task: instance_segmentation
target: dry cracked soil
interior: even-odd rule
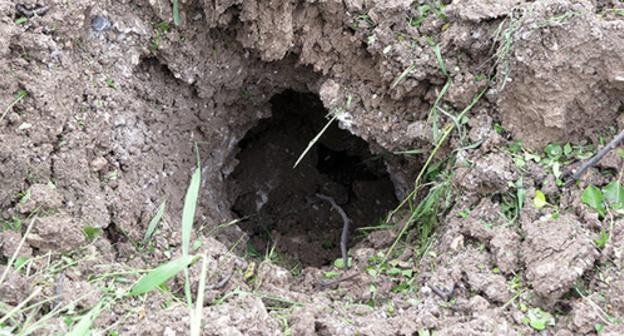
[[[187,335],[191,318],[184,297],[186,280],[193,295],[203,292],[201,335],[624,335],[624,220],[617,208],[599,214],[582,201],[589,183],[599,189],[621,178],[622,157],[614,150],[575,184],[565,186],[564,170],[609,142],[624,124],[624,4],[614,0],[453,0],[256,0],[0,0],[0,334],[65,335],[76,327],[82,316],[92,317],[91,335]],[[181,220],[186,192],[199,160],[201,180],[191,239],[191,254],[205,256],[207,271],[197,262],[190,266],[188,280],[180,273],[145,295],[126,295],[147,271],[182,256]],[[341,211],[350,219],[346,242],[351,266],[345,274],[340,264],[344,221]],[[146,236],[150,223],[166,200],[156,231]],[[207,287],[199,288],[201,275],[207,276]]]

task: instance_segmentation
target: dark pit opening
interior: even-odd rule
[[[333,210],[329,202],[318,199],[317,193],[331,197],[342,207],[352,221],[349,232],[348,248],[352,247],[356,236],[363,236],[356,230],[361,227],[376,226],[389,210],[397,205],[394,189],[382,157],[371,154],[365,141],[341,129],[334,123],[326,131],[297,167],[293,169],[293,165],[309,143],[327,123],[327,113],[317,95],[287,90],[271,99],[273,117],[260,121],[239,144],[241,150],[237,157],[239,164],[230,176],[230,184],[233,206],[232,211],[241,218],[247,218],[238,225],[249,234],[248,251],[262,256],[275,246],[273,258],[291,268],[326,265],[341,257],[340,238],[343,226],[343,220],[337,211]]]

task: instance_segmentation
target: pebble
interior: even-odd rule
[[[90,164],[92,171],[96,172],[102,170],[108,163],[106,159],[102,157],[97,157],[99,158],[94,159]]]
[[[101,16],[97,16],[93,18],[92,22],[92,26],[95,31],[99,32],[103,30],[109,29],[111,25],[110,21],[109,21],[105,18]]]

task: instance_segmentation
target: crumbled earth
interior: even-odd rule
[[[21,311],[0,324],[0,334],[35,326],[37,334],[66,334],[91,307],[104,304],[91,328],[102,334],[187,335],[191,317],[183,299],[185,276],[182,272],[142,297],[125,296],[144,271],[182,256],[181,219],[185,193],[200,158],[201,180],[190,253],[203,255],[208,276],[206,288],[199,288],[202,262],[193,263],[188,273],[192,293],[205,293],[203,335],[412,335],[435,331],[435,335],[595,335],[621,335],[624,316],[624,223],[615,208],[603,219],[580,200],[586,182],[601,187],[617,179],[623,160],[616,150],[583,176],[581,184],[563,188],[549,169],[532,161],[549,143],[602,146],[622,124],[624,5],[616,1],[435,1],[379,0],[179,1],[179,25],[174,24],[173,2],[148,0],[98,1],[0,0],[0,311],[7,313],[22,304],[41,306],[33,317]],[[426,229],[420,217],[410,221],[411,211],[448,176],[450,188],[429,241],[420,240]],[[346,241],[352,264],[347,273],[333,263],[341,256],[342,217],[336,208],[316,195],[330,196],[352,221]],[[448,168],[447,175],[431,177],[432,164],[424,177],[426,184],[400,211],[391,212],[414,188],[415,180],[430,157],[436,169]],[[528,316],[537,311],[552,315],[542,330]],[[166,204],[157,229],[146,238],[146,233],[161,204]],[[538,190],[548,201],[547,206],[535,206]],[[297,167],[292,167],[308,145],[312,145]]]

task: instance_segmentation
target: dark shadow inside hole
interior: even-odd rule
[[[340,257],[340,236],[344,224],[338,212],[332,209],[330,203],[317,198],[317,193],[332,197],[344,210],[352,221],[349,232],[348,247],[353,246],[356,228],[368,226],[376,226],[389,210],[397,205],[394,189],[381,156],[375,156],[368,151],[368,143],[346,131],[339,129],[336,124],[332,124],[294,170],[293,165],[299,156],[328,121],[325,117],[327,113],[317,95],[288,90],[271,98],[273,117],[260,121],[239,144],[241,150],[237,157],[239,163],[229,180],[233,206],[232,211],[242,218],[248,218],[238,225],[249,234],[248,252],[262,256],[275,246],[273,258],[284,266],[294,269],[307,266],[323,266]]]

